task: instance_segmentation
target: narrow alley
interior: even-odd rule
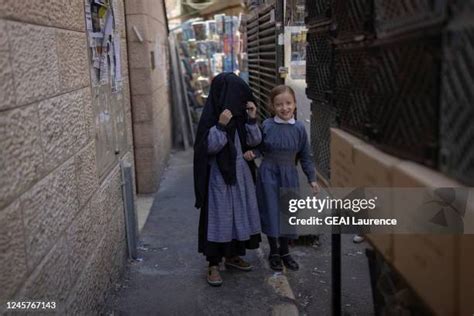
[[[409,316],[474,316],[474,0],[0,0],[0,315],[142,315]]]
[[[170,163],[164,174],[159,190],[155,196],[151,212],[140,236],[139,260],[129,261],[123,278],[115,287],[115,291],[106,303],[106,315],[322,315],[331,315],[331,274],[330,267],[331,263],[330,236],[321,236],[321,247],[305,246],[294,246],[291,251],[300,264],[300,270],[296,272],[275,273],[269,267],[267,262],[268,246],[265,240],[259,250],[248,251],[247,258],[254,266],[251,272],[229,271],[222,273],[224,283],[220,288],[209,287],[205,278],[207,263],[202,255],[197,252],[197,235],[199,211],[193,207],[194,201],[192,173],[192,159],[193,151],[172,152]],[[348,315],[373,315],[367,259],[364,250],[367,244],[354,244],[350,235],[345,235],[343,239],[343,265],[347,266],[343,273],[343,310]]]

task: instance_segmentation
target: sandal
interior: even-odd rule
[[[208,270],[207,281],[209,285],[214,286],[221,286],[223,282],[223,281],[220,275],[219,268],[218,266],[212,266],[208,268]]]
[[[237,256],[236,257],[230,258],[226,258],[224,263],[226,267],[231,268],[233,268],[244,271],[251,271],[252,269],[252,265],[241,258]]]
[[[283,263],[288,269],[295,271],[299,270],[299,266],[297,262],[289,255],[291,254],[286,254],[281,256]]]
[[[283,269],[283,267],[280,255],[278,254],[272,254],[269,256],[269,260],[270,268],[273,270],[278,271],[282,271]]]

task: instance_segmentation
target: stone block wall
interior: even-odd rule
[[[84,0],[42,0],[34,1],[0,0],[0,260],[0,314],[4,313],[5,301],[43,300],[57,302],[57,314],[90,314],[100,310],[108,289],[114,285],[125,265],[126,251],[120,168],[118,162],[104,178],[99,178],[96,159],[95,116],[92,104],[84,13]],[[124,79],[123,93],[127,123],[128,149],[122,156],[133,164],[132,128],[127,59],[125,17],[123,0],[117,0],[122,40],[122,72]]]
[[[162,1],[148,0],[125,0],[128,41],[131,85],[131,90],[136,167],[137,187],[138,193],[154,193],[158,188],[160,176],[165,167],[172,145],[172,121],[171,106],[169,100],[168,55],[166,21]],[[141,42],[134,29],[141,35]]]

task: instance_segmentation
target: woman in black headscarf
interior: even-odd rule
[[[217,286],[222,284],[218,266],[224,256],[226,266],[247,271],[251,270],[251,265],[238,257],[245,255],[246,249],[257,249],[260,241],[260,221],[256,197],[253,173],[255,169],[253,163],[249,163],[243,159],[243,153],[260,144],[262,137],[260,130],[256,123],[256,109],[251,91],[247,84],[240,78],[232,73],[222,73],[214,78],[211,85],[210,93],[200,120],[194,146],[194,180],[196,200],[196,207],[201,209],[199,228],[199,252],[204,254],[209,262],[208,283]]]

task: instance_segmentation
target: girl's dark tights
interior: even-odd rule
[[[284,255],[289,253],[289,246],[288,248],[289,239],[285,237],[279,237],[279,238],[267,236],[270,247],[270,254],[277,254]]]

